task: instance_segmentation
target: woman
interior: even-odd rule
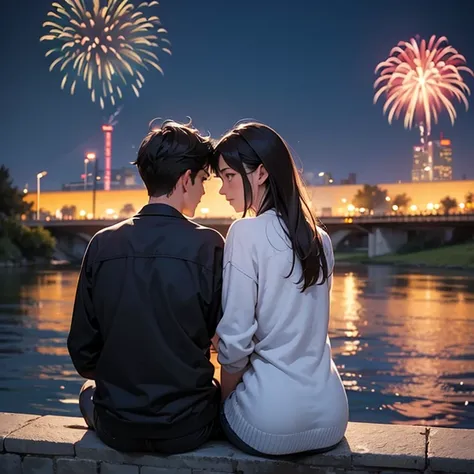
[[[237,212],[253,212],[255,217],[237,220],[229,230],[224,253],[223,316],[218,328],[218,359],[221,365],[222,396],[224,401],[221,417],[223,428],[229,440],[242,450],[255,455],[281,455],[309,451],[321,452],[332,448],[343,438],[348,420],[348,407],[346,393],[332,358],[328,330],[330,307],[330,292],[334,259],[330,238],[316,223],[308,205],[290,152],[284,140],[270,127],[256,122],[238,125],[218,142],[213,168],[222,181],[221,192]]]

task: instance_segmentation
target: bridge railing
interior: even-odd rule
[[[449,223],[474,222],[474,213],[458,213],[456,214],[432,214],[416,215],[392,214],[345,216],[318,216],[323,224],[367,224],[408,223]],[[34,220],[24,221],[24,224],[31,227],[41,226],[48,227],[71,227],[80,225],[83,226],[101,226],[106,227],[122,221],[125,219],[47,219],[43,220]],[[199,217],[192,220],[205,225],[211,226],[217,224],[223,225],[227,224],[230,225],[235,219],[228,217]]]

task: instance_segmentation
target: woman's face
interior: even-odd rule
[[[222,181],[222,185],[219,193],[224,196],[237,213],[244,212],[245,205],[243,181],[242,176],[236,171],[229,167],[221,155],[219,158],[219,177]]]

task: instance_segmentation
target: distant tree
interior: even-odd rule
[[[465,199],[466,210],[468,210],[468,212],[473,212],[474,210],[474,194],[471,192],[470,192],[466,194]]]
[[[392,201],[392,205],[396,205],[399,209],[403,209],[408,207],[409,203],[411,202],[411,198],[405,193],[401,194],[399,194],[394,197]]]
[[[371,185],[365,184],[363,188],[358,190],[352,201],[353,205],[357,208],[364,208],[369,211],[372,211],[378,209],[383,209],[386,207],[387,203],[386,199],[387,195],[387,191],[382,189],[375,185]]]
[[[17,217],[26,214],[30,211],[32,204],[24,201],[24,193],[14,186],[8,168],[2,164],[0,167],[0,218],[11,217]]]
[[[449,196],[447,196],[441,200],[440,203],[443,209],[445,214],[450,214],[448,213],[452,210],[451,209],[457,208],[458,204],[456,199]]]
[[[133,205],[134,204],[128,203],[123,206],[123,207],[120,211],[120,217],[123,218],[127,218],[135,214],[136,211]]]
[[[21,225],[19,228],[15,242],[21,250],[24,257],[29,260],[32,260],[37,257],[50,258],[53,256],[56,242],[48,230],[41,227],[31,228]]]
[[[47,258],[51,258],[54,252],[56,242],[49,231],[41,227],[30,228],[22,224],[20,220],[12,217],[3,220],[0,229],[0,246],[4,248],[0,250],[0,260],[19,260],[23,257],[29,260],[33,260],[37,257]]]
[[[62,215],[63,219],[76,219],[77,209],[75,205],[64,205],[61,209],[60,211]]]
[[[24,201],[25,194],[14,186],[8,168],[1,164],[0,169],[0,261],[21,261],[22,258],[30,259],[34,259],[38,257],[47,258],[51,258],[55,247],[55,241],[50,232],[40,227],[30,229],[21,223],[20,216],[24,214],[28,216],[31,212],[32,204]]]

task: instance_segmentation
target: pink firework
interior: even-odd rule
[[[461,72],[474,75],[473,71],[467,67],[465,57],[458,53],[456,49],[449,45],[446,37],[437,38],[433,35],[428,42],[413,38],[408,42],[402,41],[391,50],[389,57],[378,65],[375,70],[376,74],[380,72],[380,77],[374,82],[374,88],[378,89],[374,97],[374,104],[384,94],[386,98],[383,109],[384,114],[388,111],[388,120],[391,124],[394,117],[398,119],[403,113],[405,128],[411,129],[414,123],[419,126],[422,134],[430,135],[432,123],[437,123],[439,114],[445,109],[448,113],[452,124],[457,116],[453,101],[463,102],[467,111],[468,107],[467,97],[471,91],[464,81]]]

